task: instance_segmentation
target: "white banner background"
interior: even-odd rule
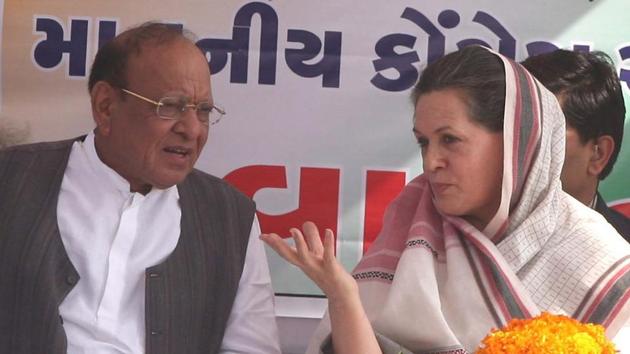
[[[29,129],[29,141],[57,140],[84,134],[92,128],[86,77],[80,73],[80,52],[84,52],[86,73],[98,46],[99,31],[114,22],[118,31],[147,20],[156,19],[182,24],[197,34],[200,39],[231,39],[235,28],[246,29],[247,25],[234,26],[238,10],[249,9],[265,12],[265,16],[253,15],[250,22],[246,82],[237,82],[232,72],[235,54],[228,54],[226,66],[212,76],[214,99],[229,112],[225,120],[211,128],[209,141],[196,167],[222,177],[249,165],[249,171],[240,170],[239,183],[254,190],[263,230],[285,233],[288,227],[307,219],[324,220],[323,225],[336,228],[339,234],[337,255],[347,268],[352,268],[362,255],[365,224],[379,225],[379,211],[401,183],[400,174],[387,192],[380,196],[381,182],[376,182],[370,187],[375,196],[366,203],[367,171],[405,172],[404,182],[421,172],[421,163],[411,130],[412,107],[408,91],[386,91],[370,82],[378,73],[389,81],[398,79],[399,72],[392,68],[377,72],[374,61],[381,58],[375,49],[390,34],[415,38],[414,44],[393,49],[398,55],[417,55],[416,72],[426,65],[428,55],[440,54],[436,50],[442,42],[446,53],[455,50],[458,42],[470,38],[481,40],[496,49],[512,51],[518,61],[528,57],[527,44],[543,40],[567,49],[581,44],[609,53],[622,71],[630,68],[630,25],[627,20],[628,3],[622,0],[584,1],[469,1],[268,1],[264,2],[196,0],[167,3],[151,0],[128,2],[100,2],[8,0],[3,5],[1,72],[1,107],[3,120]],[[340,57],[328,56],[330,62],[339,62],[338,86],[324,87],[322,76],[303,77],[288,65],[291,50],[302,49],[303,45],[289,39],[289,32],[309,31],[326,47],[325,33],[341,37]],[[289,294],[321,294],[311,282],[269,252],[275,292]],[[38,55],[36,50],[53,32],[37,31],[38,25],[56,23],[62,28],[64,37],[79,53],[63,53],[57,64],[47,68],[42,65],[52,54]],[[612,200],[630,197],[630,149],[627,141],[614,173],[603,187],[607,199]],[[269,59],[270,52],[261,52],[261,28],[276,28],[266,17],[277,15],[277,34],[265,43],[276,43],[275,76],[259,65],[260,55]],[[501,38],[489,27],[472,19],[484,12],[505,28],[514,39]],[[410,20],[400,17],[406,11],[424,15],[435,32],[432,36]],[[257,188],[283,181],[282,173],[286,174],[286,188]],[[268,75],[276,80],[273,84],[259,83],[259,74]],[[306,191],[299,191],[306,175],[313,177]],[[318,55],[305,64],[318,64],[325,56],[319,50]],[[376,213],[365,216],[368,202],[375,207]],[[88,41],[82,45],[78,39],[82,32]],[[628,85],[624,83],[624,89],[628,103]],[[88,27],[73,32],[82,23]]]

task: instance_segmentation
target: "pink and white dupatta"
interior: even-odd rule
[[[555,97],[518,64],[497,54],[504,63],[506,78],[506,97],[504,123],[504,171],[501,204],[496,214],[482,233],[461,218],[443,215],[435,208],[427,178],[423,174],[410,182],[387,210],[380,236],[352,273],[359,285],[362,302],[380,342],[396,343],[393,349],[417,353],[463,353],[475,351],[482,339],[491,329],[505,325],[510,319],[531,317],[544,310],[569,315],[582,321],[602,323],[611,338],[630,317],[630,247],[603,218],[562,191],[559,178],[564,157],[565,139],[565,120]],[[327,314],[311,342],[308,353],[318,353],[330,331]]]

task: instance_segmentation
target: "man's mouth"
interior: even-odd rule
[[[178,146],[174,146],[170,147],[167,147],[163,149],[165,152],[169,153],[176,154],[182,157],[185,157],[192,153],[192,149],[187,148]]]

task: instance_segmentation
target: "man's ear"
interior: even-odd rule
[[[589,162],[588,169],[589,174],[595,176],[599,176],[608,163],[612,155],[613,151],[615,147],[615,143],[612,137],[608,135],[604,135],[595,139],[593,146],[593,152],[591,158]]]
[[[111,131],[111,122],[113,114],[118,103],[118,93],[116,89],[108,83],[104,81],[98,81],[93,87],[90,93],[92,113],[97,126],[97,131],[104,136],[108,136]]]

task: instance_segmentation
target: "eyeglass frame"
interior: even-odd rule
[[[176,98],[178,97],[168,96],[163,97],[156,101],[124,88],[120,88],[121,91],[139,99],[152,104],[156,106],[156,115],[161,118],[167,120],[179,120],[179,118],[175,117],[164,116],[159,114],[159,108],[165,104],[161,101],[167,98]],[[216,120],[212,122],[208,121],[206,122],[200,121],[204,124],[210,126],[215,124],[219,122],[226,114],[225,110],[213,104],[208,101],[204,101],[196,104],[187,103],[181,108],[188,109],[193,109],[196,111],[201,103],[207,103],[220,114]]]

